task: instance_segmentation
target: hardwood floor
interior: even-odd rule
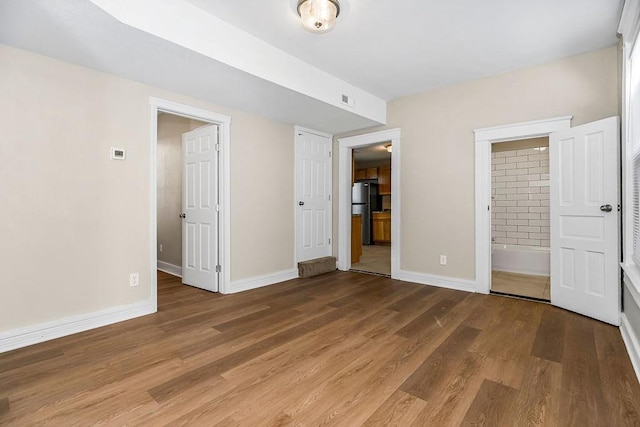
[[[296,280],[235,295],[219,295],[184,286],[174,277],[159,272],[159,313],[6,353],[0,355],[0,425],[216,425],[377,425],[426,426],[470,425],[625,426],[640,425],[640,389],[617,328],[546,304],[495,296],[474,294],[402,282],[382,277],[353,273],[337,272],[313,278]]]

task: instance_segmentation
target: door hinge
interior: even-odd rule
[[[216,212],[220,212],[222,210],[222,206],[218,204],[215,207]]]
[[[331,238],[328,239],[328,244],[331,244]]]
[[[221,145],[220,143],[216,143],[215,146],[215,151],[220,152],[221,150]]]
[[[328,195],[328,201],[331,201],[331,195]]]
[[[215,272],[220,273],[221,271],[221,265],[216,265],[215,268]]]
[[[333,157],[332,156],[332,151],[329,151],[329,158]]]

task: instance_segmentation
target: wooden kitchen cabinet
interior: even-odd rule
[[[379,168],[376,167],[372,168],[361,168],[356,170],[355,175],[355,180],[373,179],[377,179],[379,175],[378,169]]]
[[[391,243],[391,212],[373,212],[373,239],[375,243]]]
[[[373,167],[371,168],[367,168],[366,171],[366,179],[374,179],[378,178],[378,169],[377,167]]]
[[[380,167],[378,173],[379,195],[391,195],[391,167]]]

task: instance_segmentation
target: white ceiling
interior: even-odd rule
[[[193,4],[225,21],[262,39],[272,45],[375,95],[387,100],[458,82],[479,78],[611,46],[617,43],[616,31],[624,0],[341,0],[343,10],[334,29],[327,34],[317,35],[306,32],[301,27],[292,6],[295,0],[187,0]]]
[[[353,150],[355,162],[369,162],[387,160],[391,160],[392,153],[387,152],[386,146],[392,142],[390,140],[389,142],[367,147],[363,147],[357,148]]]
[[[373,126],[379,124],[373,121],[231,67],[200,54],[121,23],[87,0],[0,0],[0,43],[38,53],[200,99],[254,113],[282,122],[298,125],[334,134]]]
[[[194,5],[263,40],[271,45],[378,97],[387,100],[440,86],[477,78],[610,46],[617,42],[616,30],[623,0],[351,0],[345,3],[335,29],[328,34],[316,35],[303,31],[294,11],[295,0],[187,0]],[[0,0],[0,42],[212,102],[259,114],[272,119],[336,134],[377,125],[376,121],[279,85],[124,24],[87,0]]]

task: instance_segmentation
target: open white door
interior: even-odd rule
[[[550,134],[551,286],[551,304],[615,325],[619,325],[620,299],[619,261],[618,166],[619,126],[617,116]]]
[[[332,189],[332,138],[298,130],[296,134],[296,145],[295,149],[296,165],[296,258],[297,262],[305,261],[331,255],[332,211],[331,193]]]
[[[219,271],[218,262],[219,257],[218,206],[218,125],[209,125],[184,134],[182,143],[183,153],[182,230],[182,283],[207,290],[217,292]]]

